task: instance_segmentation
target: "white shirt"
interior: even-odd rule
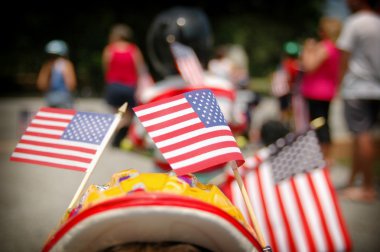
[[[348,69],[342,83],[342,97],[346,99],[380,99],[380,17],[374,13],[367,11],[361,11],[350,16],[346,21],[337,43],[338,48],[351,53],[351,57],[349,61]]]
[[[208,71],[209,69],[210,73],[215,74],[215,75],[226,79],[230,81],[233,79],[232,74],[234,65],[232,61],[228,58],[224,58],[220,59],[213,59],[209,61],[208,66]]]

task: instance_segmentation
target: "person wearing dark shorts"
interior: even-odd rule
[[[379,155],[376,150],[375,139],[373,131],[379,118],[380,102],[380,35],[379,31],[380,23],[380,18],[376,10],[376,1],[368,0],[347,0],[348,7],[351,9],[352,13],[346,20],[341,34],[337,42],[337,44],[342,53],[342,60],[341,64],[342,74],[342,90],[341,95],[345,102],[345,116],[348,127],[353,136],[352,147],[352,168],[347,188],[342,193],[343,197],[353,200],[358,201],[372,202],[378,199],[374,179],[373,169],[375,160]],[[356,182],[357,175],[362,175],[362,181],[359,187]]]
[[[380,124],[380,100],[359,100],[352,99],[344,101],[344,114],[349,129],[354,135],[354,156],[351,175],[348,184],[348,188],[343,193],[344,196],[350,199],[362,201],[373,201],[377,193],[373,187],[373,173],[372,168],[375,156],[377,156],[372,137],[372,132],[375,127],[379,128]],[[354,186],[356,178],[361,172],[363,175],[363,188]]]
[[[122,24],[115,24],[112,28],[109,35],[109,42],[103,50],[102,59],[106,85],[105,90],[105,99],[108,105],[110,105],[115,113],[124,103],[128,103],[127,113],[120,124],[120,128],[116,132],[115,136],[112,142],[113,147],[120,147],[122,140],[126,138],[133,113],[131,109],[136,105],[136,96],[139,86],[139,77],[146,73],[147,69],[141,52],[138,46],[132,42],[132,31],[129,26]]]
[[[305,40],[300,59],[303,71],[301,83],[301,93],[308,105],[309,118],[310,122],[319,117],[323,117],[325,122],[321,127],[316,129],[316,133],[320,142],[324,156],[329,167],[333,162],[333,158],[331,155],[331,140],[329,122],[329,113],[330,105],[337,93],[339,84],[339,74],[340,52],[336,46],[335,42],[341,30],[341,20],[331,17],[321,17],[318,29],[320,36],[318,40],[311,38]]]
[[[345,117],[347,121],[348,127],[350,131],[356,134],[360,134],[360,133],[369,131],[379,122],[380,110],[380,100],[344,100],[344,109]]]
[[[113,84],[107,85],[106,90],[105,98],[107,103],[112,106],[116,108],[120,107],[121,106],[126,102],[128,102],[128,107],[132,108],[137,105],[136,104],[135,94],[136,92],[136,88],[129,86],[121,84],[115,83],[111,83]]]

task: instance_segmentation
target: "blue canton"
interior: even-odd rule
[[[93,144],[100,144],[108,131],[114,119],[114,115],[105,114],[101,114],[86,112],[77,112],[69,124],[61,137],[61,139],[73,141],[82,142]]]
[[[195,90],[197,91],[188,92],[184,94],[187,100],[190,104],[206,128],[209,127],[224,125],[228,125],[227,124],[218,104],[216,98],[210,90]]]

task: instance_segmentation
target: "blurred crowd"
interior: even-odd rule
[[[278,69],[272,74],[271,89],[273,95],[278,98],[282,121],[292,130],[303,130],[309,123],[318,118],[324,118],[324,123],[316,128],[317,135],[326,161],[330,166],[334,164],[334,158],[331,154],[331,148],[332,140],[330,127],[331,117],[336,115],[330,115],[332,100],[340,97],[344,103],[344,115],[346,124],[352,135],[352,172],[346,188],[341,192],[343,196],[353,200],[373,202],[377,197],[374,179],[374,162],[379,153],[376,148],[376,139],[373,134],[379,118],[379,72],[380,68],[379,59],[379,53],[380,37],[378,32],[379,22],[378,3],[374,1],[362,1],[348,0],[347,4],[351,11],[351,15],[343,23],[340,19],[328,16],[320,19],[317,38],[309,38],[300,43],[290,41],[284,44],[284,54]],[[358,176],[362,181],[358,185]]]
[[[108,41],[102,53],[102,60],[104,79],[104,101],[114,113],[125,102],[129,104],[127,114],[114,137],[112,146],[129,150],[145,149],[153,153],[158,168],[168,170],[167,164],[145,133],[132,111],[132,107],[201,87],[210,89],[215,92],[225,117],[237,140],[238,145],[243,149],[251,143],[265,145],[290,131],[301,132],[312,126],[316,119],[324,119],[315,129],[327,164],[334,165],[334,158],[331,154],[332,140],[330,122],[333,116],[330,112],[332,101],[338,97],[344,99],[344,113],[348,127],[352,133],[352,175],[343,194],[352,199],[373,201],[376,197],[373,168],[376,156],[375,139],[372,133],[377,121],[380,107],[380,36],[378,30],[380,26],[377,1],[365,0],[347,0],[347,5],[352,13],[345,21],[331,16],[321,17],[316,28],[316,37],[300,40],[296,39],[284,42],[278,65],[270,77],[270,94],[277,99],[280,117],[267,123],[273,124],[273,134],[262,136],[259,129],[252,127],[252,113],[260,102],[262,94],[253,91],[246,49],[237,43],[223,44],[213,44],[213,32],[207,16],[201,9],[177,7],[158,14],[151,25],[147,35],[148,59],[145,59],[133,37],[133,29],[126,24],[119,23],[110,28]],[[38,75],[37,86],[44,94],[47,107],[74,108],[77,79],[74,65],[69,58],[69,45],[64,41],[57,39],[47,42],[45,50],[47,58]],[[179,42],[193,49],[202,69],[202,83],[198,86],[188,82],[181,73],[170,48],[172,42]],[[151,75],[147,64],[148,60],[159,75],[154,79]],[[362,186],[357,186],[358,175],[362,176]]]

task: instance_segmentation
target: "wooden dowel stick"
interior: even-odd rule
[[[94,159],[91,164],[91,165],[87,170],[85,175],[72,200],[68,208],[69,209],[73,208],[73,207],[80,197],[84,188],[88,181],[90,176],[92,173],[100,157],[109,141],[118,125],[121,120],[127,109],[128,103],[124,103],[118,110],[118,112],[115,119],[111,125],[109,130],[106,135],[102,144],[99,148]]]
[[[258,241],[263,248],[267,246],[260,228],[255,215],[253,209],[251,202],[250,202],[248,194],[243,182],[243,181],[238,171],[238,167],[236,163],[237,162],[231,162],[232,168],[237,182],[242,194],[245,203],[255,231],[257,236]]]

